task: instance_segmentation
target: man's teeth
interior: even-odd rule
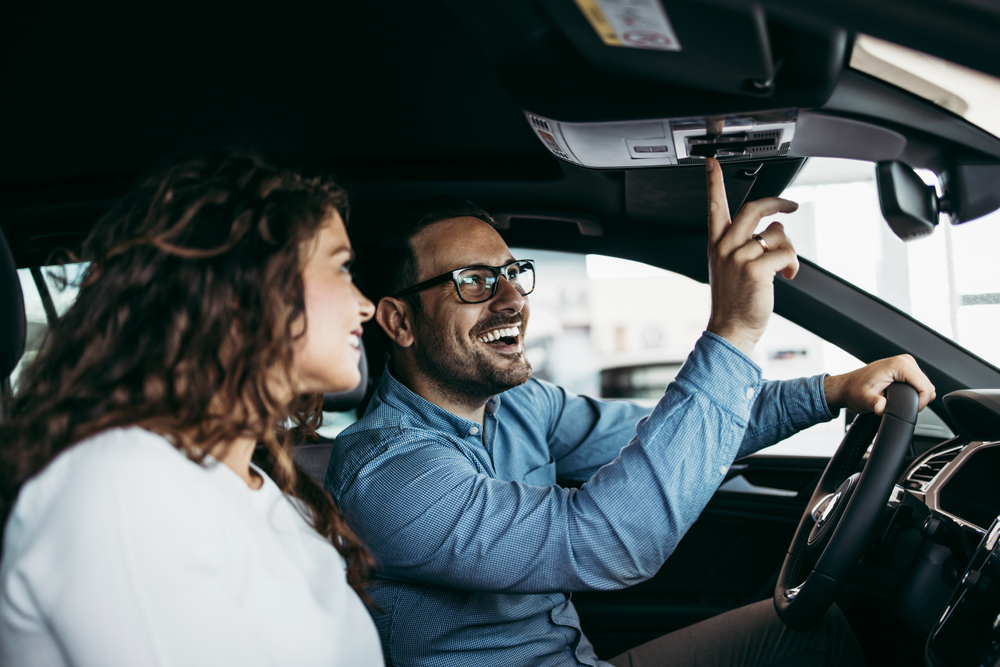
[[[351,346],[355,348],[358,348],[360,344],[360,337],[354,334],[349,334],[348,341]]]
[[[479,341],[485,343],[491,342],[506,337],[514,337],[518,335],[520,324],[518,324],[512,327],[497,329],[481,335],[478,338]]]

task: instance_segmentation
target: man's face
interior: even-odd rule
[[[499,277],[496,295],[490,301],[469,305],[460,299],[454,283],[450,281],[418,293],[423,308],[415,314],[413,352],[420,371],[441,390],[460,402],[472,405],[479,404],[493,395],[524,383],[530,376],[531,368],[525,356],[523,341],[529,314],[528,298],[519,294],[504,277]],[[475,218],[465,217],[444,220],[426,227],[410,240],[416,261],[417,283],[456,269],[476,265],[503,266],[514,260],[504,241],[491,226]]]

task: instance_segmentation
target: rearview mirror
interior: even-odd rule
[[[940,206],[934,186],[926,185],[910,166],[898,161],[877,162],[876,177],[881,211],[893,232],[901,239],[906,241],[930,234],[938,223]]]

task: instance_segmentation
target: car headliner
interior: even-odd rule
[[[571,64],[542,91],[517,83],[559,68],[553,57],[535,66],[512,66],[496,45],[532,41],[526,15],[569,16],[579,17],[571,0],[502,2],[439,2],[319,3],[206,8],[173,4],[128,9],[83,5],[50,8],[34,3],[7,3],[0,50],[5,122],[0,147],[0,219],[21,265],[37,263],[66,240],[50,234],[87,228],[111,198],[121,193],[130,179],[166,155],[188,148],[235,143],[259,148],[275,158],[308,168],[333,169],[355,188],[357,219],[374,218],[408,198],[445,190],[473,198],[487,206],[545,206],[593,213],[613,227],[624,222],[620,172],[593,172],[556,162],[533,135],[522,114],[522,106],[563,108],[565,114],[623,118],[826,105],[838,113],[899,119],[909,111],[909,134],[966,132],[954,142],[1000,155],[999,142],[908,96],[874,103],[875,94],[892,95],[896,90],[848,71],[835,91],[832,85],[841,68],[823,73],[854,27],[1000,74],[992,49],[1000,29],[1000,13],[964,3],[891,3],[813,3],[810,17],[793,2],[765,2],[775,42],[791,33],[823,42],[825,50],[795,51],[798,61],[784,64],[771,97],[725,94],[607,75]],[[745,55],[719,41],[717,61],[683,61],[706,72],[705,83]],[[754,197],[779,193],[788,179],[778,178],[755,188]],[[618,96],[586,83],[624,82]],[[932,29],[945,23],[961,33],[943,36]],[[890,12],[888,5],[906,5],[908,12]],[[29,224],[33,243],[18,229]],[[743,12],[750,3],[728,2]],[[687,3],[666,3],[680,12]]]
[[[844,67],[853,32],[859,30],[1000,76],[994,46],[1000,33],[1000,10],[968,1],[811,2],[779,0],[756,4],[733,0],[664,2],[668,12],[727,10],[748,18],[764,12],[780,65],[773,90],[767,96],[717,90],[715,78],[748,54],[705,32],[672,71],[622,77],[585,61],[587,48],[574,52],[566,37],[584,21],[571,0],[440,1],[242,5],[232,8],[170,4],[107,8],[91,4],[50,7],[25,1],[5,4],[0,54],[4,98],[0,161],[0,222],[20,267],[45,264],[57,248],[73,248],[134,177],[170,153],[212,145],[241,144],[306,170],[332,170],[352,191],[352,225],[369,224],[408,199],[444,192],[466,197],[492,210],[516,214],[505,235],[510,244],[615,255],[650,262],[706,281],[703,183],[698,166],[635,171],[586,169],[555,160],[535,137],[524,117],[524,109],[563,120],[614,120],[791,108],[818,108],[824,113],[885,125],[906,136],[905,162],[938,169],[957,160],[998,160],[1000,140],[921,99]],[[801,158],[768,160],[751,188],[730,196],[733,209],[742,201],[781,193],[801,165]],[[777,311],[813,319],[812,331],[841,311],[832,293],[802,297],[779,287]],[[841,337],[869,337],[851,352],[863,359],[912,347],[890,342],[901,323],[886,322],[881,333],[858,319],[855,329],[838,325]],[[629,179],[661,193],[686,192],[686,197],[660,197],[661,221],[628,217]],[[602,236],[581,236],[573,223],[552,223],[518,212],[594,217],[602,225]],[[987,365],[961,377],[937,373],[947,389],[1000,377]],[[703,89],[691,85],[692,71],[703,74]],[[835,280],[812,274],[836,293]],[[730,189],[737,165],[726,165]]]

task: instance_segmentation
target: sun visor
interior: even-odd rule
[[[562,160],[591,168],[640,168],[703,163],[706,157],[716,157],[721,161],[747,161],[786,156],[794,136],[796,123],[796,111],[781,111],[735,115],[628,121],[577,123],[562,122],[526,112],[527,119],[536,135],[553,155]]]

